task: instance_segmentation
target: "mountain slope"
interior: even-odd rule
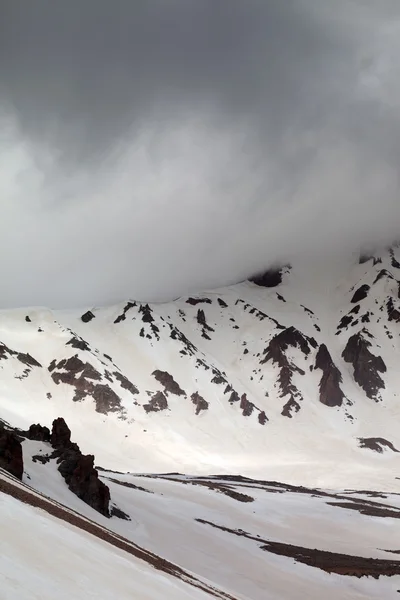
[[[25,480],[30,484],[21,484],[0,471],[0,491],[12,495],[14,502],[0,494],[0,522],[2,529],[2,555],[7,560],[0,560],[0,578],[7,575],[9,598],[27,598],[27,577],[41,577],[43,588],[34,588],[43,594],[41,598],[53,597],[55,586],[60,585],[80,599],[95,593],[106,599],[117,592],[120,598],[152,598],[164,597],[201,598],[204,591],[209,598],[265,600],[302,598],[319,599],[322,595],[328,599],[395,598],[400,584],[399,533],[400,500],[398,495],[363,491],[332,492],[239,477],[221,476],[195,478],[177,474],[137,476],[102,471],[102,478],[110,487],[112,500],[123,510],[123,518],[115,515],[108,519],[83,503],[67,489],[52,460],[45,462],[30,460],[34,452],[45,456],[48,446],[44,443],[24,442]],[[18,498],[31,506],[27,510],[17,505]],[[56,564],[50,557],[58,547]],[[37,551],[27,542],[34,539]],[[32,490],[29,486],[35,486],[42,494]]]
[[[0,321],[0,416],[11,425],[26,428],[34,421],[49,425],[62,414],[73,429],[75,438],[84,451],[94,453],[99,464],[107,468],[134,471],[236,472],[312,485],[345,485],[351,472],[358,486],[373,481],[379,487],[397,490],[395,475],[399,470],[400,432],[395,418],[399,415],[398,392],[400,251],[396,247],[380,256],[336,268],[334,275],[326,266],[311,274],[300,267],[284,268],[282,283],[275,287],[265,287],[249,282],[165,304],[151,305],[129,302],[123,305],[83,312],[54,312],[44,309],[2,311]],[[376,439],[383,439],[382,456],[370,449]],[[308,465],[310,469],[299,476],[298,465]],[[345,463],[340,471],[331,469],[339,461]]]
[[[176,566],[138,547],[127,540],[70,511],[61,505],[15,482],[0,471],[0,518],[2,530],[0,572],[2,583],[2,597],[8,600],[71,598],[81,599],[92,597],[107,599],[118,598],[137,598],[149,600],[165,598],[165,594],[181,599],[198,599],[214,597],[223,600],[237,600],[231,596],[200,580]],[[27,535],[34,541],[34,545],[27,543]]]
[[[67,597],[87,598],[94,593],[102,597],[183,598],[215,597],[251,600],[313,598],[397,598],[400,587],[399,533],[400,449],[398,378],[400,310],[400,250],[395,248],[373,257],[310,268],[297,264],[230,287],[162,304],[148,305],[130,301],[122,305],[79,312],[32,309],[0,312],[0,465],[23,481],[18,481],[0,470],[0,516],[2,529],[0,571],[7,600],[31,598],[31,587],[41,597]],[[50,563],[55,549],[59,548],[57,563]],[[39,544],[37,554],[30,548],[32,539]]]

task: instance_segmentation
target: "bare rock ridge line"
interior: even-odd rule
[[[11,357],[16,357],[20,362],[24,364],[28,367],[42,367],[42,365],[33,357],[28,353],[19,352],[12,349],[3,343],[0,342],[0,360],[6,360]]]
[[[280,370],[278,381],[280,389],[280,398],[289,398],[284,406],[281,415],[292,418],[293,414],[300,410],[300,402],[304,399],[300,391],[293,381],[293,377],[295,373],[305,376],[305,371],[299,367],[287,357],[286,351],[289,347],[299,349],[307,357],[311,351],[311,347],[316,348],[318,343],[312,338],[307,337],[294,327],[288,327],[272,338],[267,347],[263,351],[264,357],[259,364],[265,364],[270,361],[278,366]]]
[[[342,376],[339,370],[335,365],[325,344],[321,344],[316,355],[315,368],[319,369],[323,372],[319,386],[320,395],[319,396],[321,403],[331,407],[342,405],[344,398],[344,394],[340,386],[343,380]]]
[[[32,490],[26,485],[22,488],[0,477],[0,492],[8,495],[33,507],[41,509],[52,516],[78,528],[145,562],[157,570],[165,573],[187,584],[204,592],[210,596],[222,600],[238,600],[235,597],[199,579],[182,568],[155,554],[141,547],[121,536],[103,527],[71,510]]]

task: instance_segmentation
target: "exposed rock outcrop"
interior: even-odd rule
[[[193,306],[194,306],[201,303],[212,304],[212,300],[211,299],[206,297],[204,298],[197,298],[189,297],[186,301],[186,303],[190,304]]]
[[[360,448],[369,449],[382,454],[385,449],[389,449],[394,452],[398,453],[399,452],[392,443],[385,439],[380,437],[375,438],[358,438]]]
[[[342,382],[342,376],[339,370],[334,363],[328,350],[325,344],[321,344],[317,352],[315,366],[316,369],[321,369],[323,373],[321,379],[319,386],[319,398],[321,403],[330,407],[341,406],[344,399],[344,395],[341,389],[340,385]]]
[[[369,333],[365,329],[350,337],[342,354],[343,359],[354,367],[354,378],[356,382],[365,392],[369,399],[380,400],[379,391],[385,388],[385,384],[379,373],[386,373],[386,366],[382,358],[371,353],[369,350],[372,344],[366,337]]]
[[[175,380],[172,375],[165,371],[155,370],[152,374],[155,378],[164,388],[164,393],[169,393],[180,396],[186,394]]]
[[[0,360],[6,360],[12,357],[16,358],[18,360],[23,364],[28,367],[32,368],[33,367],[42,367],[42,365],[33,357],[28,353],[19,352],[14,350],[10,348],[5,344],[0,342]]]
[[[71,431],[63,418],[59,418],[53,421],[51,436],[51,443],[55,451],[53,455],[57,460],[59,464],[58,469],[65,480],[70,490],[82,500],[97,511],[105,516],[109,517],[110,490],[99,478],[98,473],[94,466],[94,456],[82,454],[77,444],[71,441]]]
[[[138,312],[141,316],[141,320],[145,325],[142,330],[143,338],[145,334],[145,327],[147,332],[145,337],[150,340],[154,338],[158,341],[160,341],[160,332],[159,328],[156,324],[153,315],[153,311],[151,307],[147,304],[139,306]]]
[[[110,493],[109,489],[99,478],[97,470],[94,467],[94,455],[82,455],[80,451],[67,450],[62,456],[60,464],[58,468],[61,474],[64,478],[70,490],[78,497],[97,511],[105,516],[109,517],[109,511]]]
[[[81,316],[81,320],[85,323],[90,322],[95,316],[92,311],[88,311]]]
[[[161,391],[157,391],[152,397],[148,404],[144,404],[143,407],[146,413],[153,412],[157,412],[168,409],[168,402],[166,396]]]
[[[202,337],[208,340],[212,340],[207,332],[215,332],[215,329],[214,329],[207,323],[205,314],[203,310],[202,309],[198,309],[196,318],[199,325],[201,325],[202,329]]]
[[[209,404],[198,392],[194,392],[191,396],[192,403],[196,406],[196,410],[195,415],[199,415],[202,410],[208,410],[209,406]]]
[[[261,411],[258,416],[258,420],[260,424],[261,425],[265,425],[268,420],[267,416],[266,415],[265,411]]]
[[[352,303],[357,303],[366,298],[370,289],[370,286],[366,284],[362,284],[356,291],[353,296],[351,300]]]
[[[116,317],[115,321],[114,319],[114,324],[117,324],[121,322],[122,321],[126,320],[126,315],[129,310],[137,306],[136,302],[128,302],[125,306],[122,313]]]
[[[390,321],[394,321],[398,323],[400,322],[400,311],[399,309],[395,307],[394,303],[393,298],[389,298],[386,305],[387,306],[388,320]]]
[[[359,264],[363,264],[371,260],[373,261],[373,265],[375,266],[378,264],[382,263],[382,259],[378,256],[374,256],[374,255],[368,252],[364,252],[360,254],[359,260]]]
[[[293,412],[298,412],[300,408],[299,402],[303,399],[301,392],[293,383],[293,377],[295,373],[305,375],[304,371],[287,358],[286,351],[289,347],[297,348],[307,357],[311,351],[311,347],[315,348],[317,344],[314,338],[309,338],[293,327],[288,327],[273,337],[263,352],[264,357],[259,364],[264,364],[270,361],[278,366],[280,370],[278,378],[278,382],[281,393],[280,394],[281,399],[288,396],[288,400],[282,410],[282,415],[291,418]]]
[[[127,379],[127,377],[120,373],[116,371],[115,370],[112,374],[119,382],[122,388],[127,390],[128,391],[133,395],[135,395],[139,393],[139,392],[138,388]]]
[[[66,345],[71,345],[73,348],[78,349],[82,351],[91,351],[89,344],[82,338],[74,335],[67,343]]]
[[[27,438],[31,440],[39,441],[44,442],[50,442],[50,431],[48,427],[37,424],[32,424],[27,432]]]
[[[68,426],[63,418],[59,417],[53,421],[50,441],[53,448],[65,450],[71,447],[71,432]]]
[[[281,284],[282,282],[283,268],[279,269],[269,269],[262,273],[249,278],[249,280],[259,286],[266,287],[275,287]]]
[[[20,440],[14,432],[6,430],[0,423],[0,467],[12,475],[22,481],[23,471],[23,459],[22,446]]]
[[[96,412],[107,414],[110,412],[122,412],[121,399],[108,384],[102,383],[103,377],[101,373],[91,364],[87,362],[83,362],[77,354],[67,359],[63,359],[57,363],[54,359],[48,367],[52,378],[57,385],[61,383],[67,384],[73,386],[75,390],[73,401],[77,402],[82,400],[86,397],[90,397],[95,401],[96,407]]]
[[[241,397],[240,402],[240,407],[242,411],[242,415],[246,417],[251,416],[255,407],[255,405],[247,399],[247,395],[243,394]]]
[[[290,394],[289,400],[285,404],[281,413],[284,417],[292,418],[293,414],[291,413],[297,413],[300,409],[300,405],[295,398],[294,394]]]

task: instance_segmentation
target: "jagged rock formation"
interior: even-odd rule
[[[343,392],[340,386],[343,380],[340,372],[333,362],[330,354],[325,344],[321,344],[317,352],[315,366],[316,369],[321,369],[323,373],[321,379],[319,386],[319,398],[321,403],[329,407],[341,406],[343,402],[344,396]]]
[[[69,488],[75,495],[104,516],[109,517],[109,509],[110,495],[109,488],[99,478],[97,470],[94,467],[94,455],[83,455],[79,452],[68,450],[63,452],[61,458],[61,462],[58,468],[61,474],[64,478]]]
[[[184,390],[182,390],[178,383],[175,380],[172,375],[165,371],[155,370],[152,374],[158,382],[162,384],[164,388],[164,394],[169,393],[179,396],[186,395]]]
[[[50,442],[51,436],[49,428],[45,426],[41,426],[40,424],[32,424],[29,429],[26,433],[27,438],[31,440],[46,442]]]
[[[33,357],[28,353],[16,351],[7,346],[7,345],[0,342],[0,360],[6,360],[12,357],[14,357],[23,364],[29,367],[41,367],[42,365]]]
[[[264,364],[271,362],[279,367],[280,372],[278,378],[281,398],[289,397],[281,413],[285,417],[292,418],[293,413],[300,411],[300,402],[304,399],[298,387],[293,382],[293,375],[297,373],[304,376],[306,372],[288,358],[287,353],[288,348],[297,348],[307,357],[311,351],[311,347],[315,348],[317,344],[315,340],[306,336],[293,327],[289,327],[274,336],[268,345],[263,351],[264,357],[259,364]]]
[[[78,402],[88,396],[92,398],[95,402],[97,412],[105,414],[121,410],[121,399],[109,385],[108,383],[102,383],[103,378],[100,372],[93,367],[89,362],[84,363],[77,354],[67,359],[62,359],[60,362],[52,361],[48,368],[53,380],[57,385],[61,383],[67,384],[73,386],[75,391],[73,401]]]
[[[58,469],[65,480],[70,490],[87,504],[103,515],[109,517],[110,490],[99,478],[97,470],[94,467],[94,455],[83,455],[76,443],[71,442],[71,432],[63,418],[59,418],[53,421],[51,436],[51,443],[55,451],[52,456],[57,458],[59,464]]]
[[[387,369],[385,364],[380,356],[376,356],[368,350],[372,345],[370,341],[365,338],[370,335],[367,330],[364,329],[350,337],[342,354],[343,359],[347,362],[352,364],[354,371],[354,379],[370,399],[379,400],[379,391],[386,387],[384,382],[379,373],[385,373]]]
[[[21,441],[20,441],[15,432],[7,430],[0,424],[0,467],[18,479],[22,481],[23,471],[23,457]]]
[[[71,432],[68,426],[63,418],[59,417],[53,421],[51,434],[50,441],[53,448],[58,449],[66,449],[70,448],[72,444],[71,439]]]

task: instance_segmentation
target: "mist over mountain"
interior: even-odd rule
[[[84,4],[4,0],[1,6],[0,67],[0,159],[0,273],[2,284],[1,307],[38,305],[72,307],[108,304],[130,298],[148,301],[168,300],[189,292],[237,282],[272,265],[301,261],[311,264],[358,251],[362,246],[383,246],[398,238],[400,227],[399,178],[400,125],[399,118],[399,11],[395,2],[340,0],[271,2],[154,0],[139,3],[87,0]]]

